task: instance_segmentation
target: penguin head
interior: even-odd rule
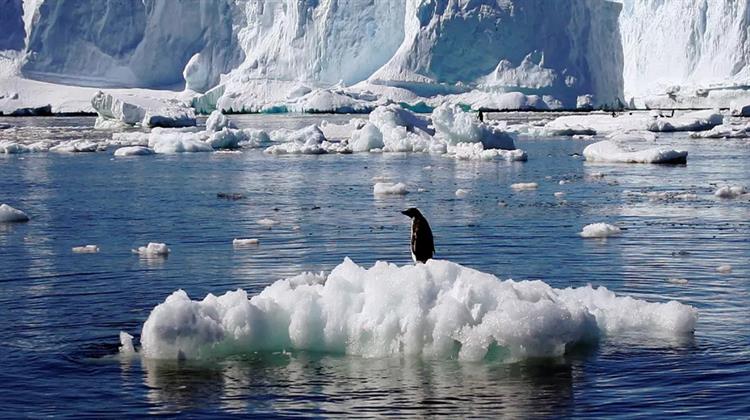
[[[408,209],[401,212],[402,214],[406,215],[411,218],[422,217],[422,216],[420,212],[417,208],[413,208],[413,207]]]

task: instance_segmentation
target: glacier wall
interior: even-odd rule
[[[237,109],[256,109],[264,103],[271,107],[304,97],[317,104],[338,103],[344,109],[366,109],[372,99],[415,102],[428,97],[435,103],[447,100],[497,104],[506,103],[575,108],[579,96],[588,95],[582,103],[602,105],[638,97],[637,106],[692,107],[725,106],[740,94],[750,94],[750,0],[168,0],[0,0],[0,90],[23,92],[23,87],[6,81],[8,73],[27,79],[79,86],[188,90],[202,93],[220,84],[210,95]],[[510,92],[524,94],[525,98],[504,96]]]
[[[371,82],[406,87],[426,95],[450,92],[462,84],[464,89],[476,88],[494,92],[519,92],[538,95],[552,95],[569,107],[575,107],[577,94],[594,94],[599,102],[611,103],[621,97],[623,59],[618,28],[619,5],[601,0],[513,0],[434,0],[408,2],[404,42],[391,60],[370,78]]]
[[[678,87],[706,88],[717,87],[724,88],[739,85],[750,85],[750,0],[622,0],[623,8],[620,23],[625,56],[624,79],[625,96],[642,96],[670,92],[673,96]]]
[[[131,0],[109,1],[56,0],[39,2],[28,9],[33,14],[27,49],[27,59],[22,68],[22,74],[29,78],[85,86],[108,87],[139,87],[164,88],[181,87],[184,83],[182,72],[187,62],[194,54],[199,53],[208,61],[206,78],[209,84],[217,84],[221,73],[227,71],[241,60],[241,51],[235,47],[236,43],[232,22],[233,13],[232,4],[224,0]]]

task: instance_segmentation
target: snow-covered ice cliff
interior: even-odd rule
[[[182,91],[170,95],[184,99],[208,91],[195,102],[201,111],[217,107],[237,111],[320,111],[365,112],[388,101],[436,106],[443,102],[463,103],[476,108],[567,108],[614,105],[623,100],[638,106],[727,106],[731,99],[744,96],[744,87],[750,84],[748,26],[750,0],[351,0],[120,0],[0,0],[0,112],[52,103],[54,110],[89,110],[90,90],[65,87],[55,100],[55,86],[68,85],[101,88],[138,88]]]

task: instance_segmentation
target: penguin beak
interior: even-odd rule
[[[408,211],[406,210],[400,212],[403,214],[409,216]]]

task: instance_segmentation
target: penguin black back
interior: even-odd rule
[[[434,251],[434,242],[432,232],[428,222],[417,208],[410,208],[401,212],[412,219],[411,234],[411,252],[414,261],[424,263],[433,257]]]

